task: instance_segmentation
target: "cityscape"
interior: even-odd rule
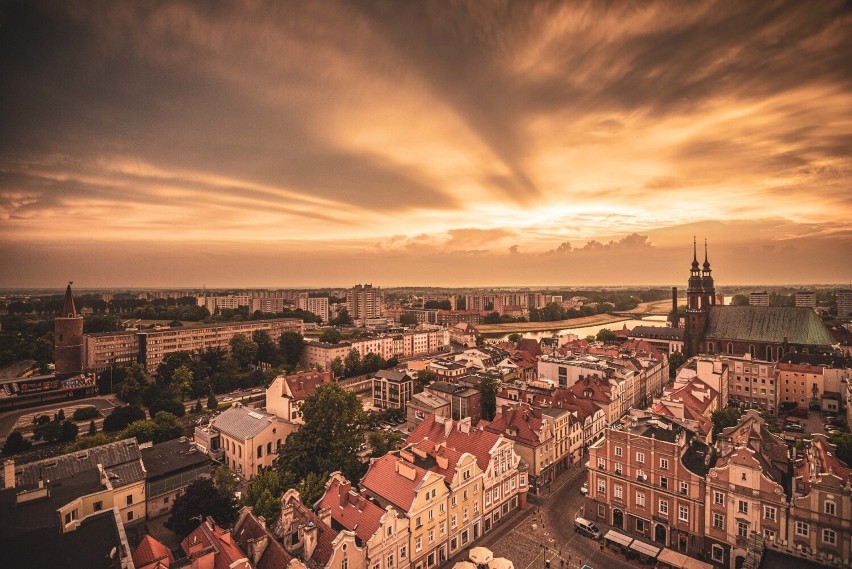
[[[848,62],[852,16],[845,2],[431,2],[346,1],[193,3],[183,0],[83,2],[7,2],[0,12],[0,321],[0,546],[3,568],[232,569],[771,569],[852,568],[852,76]]]

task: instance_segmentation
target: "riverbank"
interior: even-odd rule
[[[540,332],[570,328],[577,328],[601,325],[624,321],[629,319],[622,316],[616,316],[608,314],[599,314],[586,317],[546,322],[522,322],[495,324],[477,324],[473,325],[480,334],[502,334],[532,332]]]

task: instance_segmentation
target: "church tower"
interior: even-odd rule
[[[714,282],[711,273],[710,263],[708,259],[707,240],[705,239],[704,249],[705,247],[705,256],[702,273],[702,286],[705,298],[704,303],[708,308],[711,306],[716,304],[716,295]]]
[[[706,325],[709,308],[715,301],[709,299],[704,287],[706,281],[713,288],[713,282],[710,273],[710,267],[706,257],[706,248],[705,252],[705,269],[703,274],[697,259],[697,244],[694,237],[693,248],[693,257],[687,291],[687,307],[685,321],[685,330],[684,335],[686,356],[690,357],[699,353],[703,334]],[[710,298],[715,298],[715,288]]]
[[[78,315],[74,304],[70,281],[65,292],[65,297],[61,313],[55,320],[54,334],[55,346],[54,350],[55,372],[58,377],[66,376],[81,372],[83,368],[83,317]]]

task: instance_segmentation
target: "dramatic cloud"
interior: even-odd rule
[[[683,253],[690,257],[692,234],[710,237],[717,263],[731,262],[730,280],[847,282],[852,276],[852,191],[852,70],[847,61],[852,43],[852,13],[845,2],[529,2],[348,1],[195,3],[187,2],[9,2],[0,7],[0,257],[2,286],[48,285],[90,277],[91,285],[116,283],[117,257],[133,256],[128,271],[153,286],[217,281],[224,286],[369,282],[453,284],[679,281]],[[269,266],[286,262],[310,275]],[[755,275],[750,277],[743,262],[750,254]]]

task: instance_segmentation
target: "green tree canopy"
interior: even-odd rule
[[[266,520],[273,520],[278,518],[280,511],[280,498],[286,490],[297,486],[298,481],[292,472],[283,472],[275,468],[261,470],[251,481],[247,489],[243,502],[252,507],[253,513],[263,516]]]
[[[749,306],[749,299],[747,295],[741,294],[737,294],[732,297],[730,305],[735,306]]]
[[[194,375],[191,369],[186,365],[181,365],[173,371],[171,381],[171,388],[174,393],[179,396],[181,401],[191,389],[194,378]]]
[[[603,342],[613,342],[617,339],[616,333],[611,330],[607,328],[603,328],[598,331],[596,338],[597,340]]]
[[[107,444],[117,439],[105,433],[101,432],[93,435],[84,436],[79,438],[74,442],[68,445],[64,449],[65,453],[70,453]]]
[[[378,458],[385,455],[389,451],[397,449],[399,445],[404,439],[401,433],[393,431],[373,431],[368,434],[368,442],[371,448],[370,456],[374,458]]]
[[[280,449],[276,465],[283,472],[291,472],[301,481],[310,473],[326,475],[339,469],[350,481],[358,479],[360,472],[360,463],[356,453],[363,440],[363,432],[368,419],[359,399],[355,394],[345,391],[336,383],[322,384],[313,394],[305,397],[302,407],[304,425],[288,437]]]
[[[324,328],[320,334],[318,341],[331,344],[339,344],[342,340],[342,335],[339,331],[334,328]]]
[[[231,357],[237,364],[240,369],[247,369],[254,360],[258,350],[258,345],[244,334],[236,334],[230,339]]]
[[[330,323],[336,326],[353,326],[354,322],[348,310],[344,306],[338,313],[337,317],[333,319]]]
[[[674,379],[677,375],[679,368],[686,363],[687,359],[681,352],[673,352],[668,356],[669,367],[669,371],[670,379]]]
[[[32,443],[28,440],[24,438],[21,432],[16,430],[11,433],[7,438],[2,450],[3,455],[6,456],[20,452],[27,451],[32,447]]]
[[[712,413],[711,418],[714,425],[713,430],[713,436],[714,440],[723,429],[737,425],[743,412],[739,407],[733,406],[729,406]]]
[[[141,407],[129,405],[122,407],[117,407],[104,419],[103,428],[103,432],[114,432],[122,430],[132,422],[145,419],[145,414]]]
[[[296,332],[284,332],[279,339],[279,347],[283,360],[284,364],[292,368],[298,364],[304,350],[304,340],[302,335]]]
[[[523,337],[521,334],[517,333],[513,333],[508,336],[508,341],[514,343],[512,344],[517,344],[517,342],[521,340]]]
[[[400,317],[400,325],[405,326],[417,326],[418,323],[417,316],[414,312],[404,312]]]
[[[482,418],[488,421],[492,421],[496,413],[496,396],[499,389],[499,380],[490,374],[486,374],[481,378],[479,386],[482,393],[482,397],[481,404]]]
[[[256,363],[264,363],[272,366],[276,366],[280,364],[282,360],[281,353],[271,338],[266,330],[257,330],[252,333],[252,340],[257,346],[257,352],[255,358]]]
[[[217,489],[211,479],[199,479],[189,485],[184,492],[175,499],[171,515],[165,523],[165,527],[171,530],[182,538],[192,532],[207,516],[211,516],[221,527],[230,527],[236,519],[237,513],[237,504],[233,495],[225,495]]]

